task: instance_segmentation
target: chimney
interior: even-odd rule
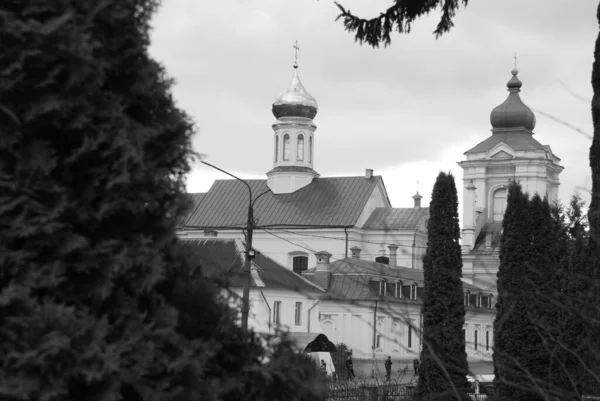
[[[360,256],[361,248],[355,246],[351,248],[350,249],[352,253],[352,258],[360,259]]]
[[[397,253],[398,245],[394,244],[392,244],[388,246],[390,256],[389,258],[390,260],[389,265],[393,267],[396,267],[397,265]]]
[[[322,251],[315,253],[317,259],[317,263],[313,283],[322,288],[327,290],[331,273],[330,272],[330,260],[331,254],[325,251]]]
[[[421,201],[422,197],[417,190],[417,193],[412,197],[414,200],[414,208],[421,208]]]
[[[373,177],[373,169],[366,169],[365,172],[365,179],[369,179]]]

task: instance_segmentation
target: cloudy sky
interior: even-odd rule
[[[456,163],[464,159],[463,153],[490,135],[489,112],[505,100],[515,52],[522,86],[521,96],[526,105],[592,134],[592,126],[589,102],[592,96],[590,78],[594,43],[598,30],[595,14],[598,0],[473,0],[456,15],[454,30],[437,40],[432,33],[440,15],[436,12],[417,22],[409,35],[394,34],[391,47],[375,49],[359,45],[335,18],[339,12],[332,0],[236,0],[203,2],[195,0],[165,0],[154,20],[152,55],[164,64],[176,83],[173,90],[179,106],[194,118],[198,131],[194,141],[195,150],[206,155],[205,160],[244,178],[263,178],[272,165],[273,132],[271,106],[275,98],[288,87],[293,74],[294,42],[299,43],[299,73],[305,87],[319,102],[315,140],[315,169],[323,176],[363,175],[366,167],[382,175],[394,207],[410,207],[417,185],[427,205],[435,178],[440,170],[451,171],[461,181],[463,172]],[[565,168],[561,176],[560,198],[565,202],[577,187],[588,198],[585,188],[590,187],[588,160],[589,138],[537,112],[536,140],[551,147]],[[191,192],[207,191],[214,180],[228,177],[197,162],[187,184]],[[391,5],[391,0],[339,0],[347,9],[370,18]]]

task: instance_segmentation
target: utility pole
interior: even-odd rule
[[[254,203],[263,195],[271,191],[268,189],[253,199],[252,194],[252,190],[248,182],[220,168],[203,161],[200,162],[211,167],[244,183],[249,192],[249,197],[247,221],[246,228],[246,242],[244,271],[247,276],[247,278],[244,283],[242,300],[241,317],[241,329],[248,330],[249,303],[250,285],[252,279],[251,276],[251,271],[252,259],[254,259],[255,253],[252,247],[253,239],[253,231],[255,227],[254,216]]]

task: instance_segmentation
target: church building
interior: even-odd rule
[[[274,165],[263,180],[217,180],[206,193],[194,194],[195,207],[179,229],[179,237],[189,239],[216,238],[244,242],[250,201],[254,212],[253,248],[322,290],[312,308],[314,321],[309,332],[324,333],[333,343],[346,342],[358,359],[378,359],[391,354],[393,359],[407,361],[419,355],[421,319],[420,311],[423,289],[423,257],[427,244],[428,208],[421,205],[421,195],[415,194],[413,208],[392,208],[382,177],[365,168],[365,175],[346,177],[322,177],[316,172],[317,127],[314,121],[318,111],[317,100],[304,88],[295,64],[291,84],[273,103],[273,146],[269,154]],[[464,325],[469,361],[490,361],[492,353],[499,243],[508,185],[511,180],[518,180],[526,191],[539,193],[553,200],[557,198],[561,165],[549,146],[540,144],[533,136],[535,116],[519,97],[521,84],[514,69],[508,85],[509,97],[491,112],[492,135],[465,153],[466,159],[458,163],[463,170],[462,240],[464,301],[467,312]],[[257,297],[249,302],[257,305],[265,302]]]

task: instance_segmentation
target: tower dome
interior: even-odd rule
[[[518,71],[514,69],[510,72],[513,75],[507,84],[508,91],[510,92],[506,100],[492,111],[490,117],[491,126],[496,129],[524,128],[531,131],[535,128],[536,120],[534,113],[522,101],[519,94],[522,83],[517,77]]]
[[[274,116],[278,119],[282,117],[304,117],[312,120],[317,115],[318,105],[315,99],[304,87],[300,80],[298,72],[297,65],[294,65],[294,75],[291,83],[287,90],[278,97],[273,104],[272,109]]]

